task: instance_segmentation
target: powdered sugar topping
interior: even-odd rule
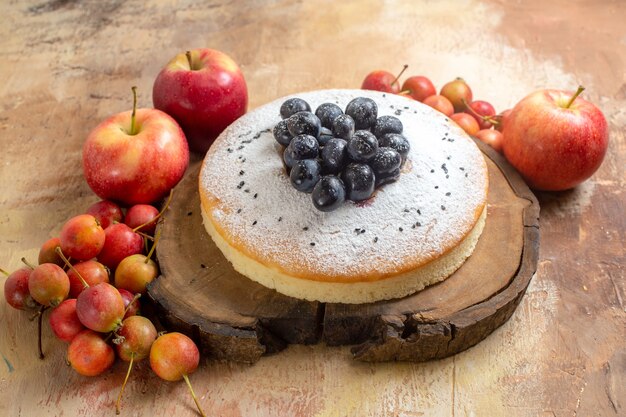
[[[476,214],[486,201],[487,178],[486,166],[481,153],[469,137],[444,115],[420,103],[400,96],[360,90],[323,90],[284,97],[248,113],[226,129],[207,153],[200,176],[200,188],[217,202],[209,215],[227,234],[224,238],[265,265],[277,267],[294,277],[329,276],[358,280],[358,276],[379,277],[414,268],[440,255],[458,244],[474,225]],[[310,194],[299,192],[292,187],[281,160],[281,147],[273,138],[272,129],[280,120],[279,107],[289,97],[300,97],[309,103],[313,111],[324,102],[337,103],[343,110],[350,100],[359,96],[373,98],[377,103],[379,116],[392,115],[400,119],[404,127],[403,134],[412,146],[399,179],[378,189],[372,198],[362,203],[347,202],[337,210],[326,213],[314,209]]]

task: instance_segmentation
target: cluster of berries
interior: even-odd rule
[[[129,372],[135,362],[149,357],[151,367],[158,376],[169,381],[184,379],[188,382],[187,375],[195,371],[199,363],[199,350],[191,339],[180,333],[158,334],[155,326],[150,319],[140,315],[141,309],[139,298],[146,290],[148,284],[158,276],[158,265],[151,259],[160,235],[154,236],[156,225],[169,203],[169,199],[162,211],[151,205],[140,204],[128,208],[126,215],[115,202],[104,200],[94,204],[83,214],[71,218],[63,225],[58,237],[51,238],[41,246],[37,267],[22,258],[26,266],[8,274],[4,286],[4,293],[7,303],[17,309],[36,312],[34,317],[38,317],[38,343],[40,359],[44,358],[41,340],[41,326],[44,313],[50,308],[49,323],[55,336],[68,343],[67,361],[75,371],[84,376],[97,376],[109,369],[117,357],[129,363]],[[116,409],[119,415],[121,398],[127,379],[119,392]]]
[[[378,107],[373,99],[358,97],[349,102],[344,112],[336,103],[322,103],[313,114],[309,103],[299,98],[292,98],[285,101],[280,108],[281,121],[273,129],[275,140],[283,146],[283,160],[289,172],[291,183],[298,191],[311,193],[314,206],[321,211],[333,211],[347,200],[358,202],[370,198],[377,187],[398,179],[402,165],[410,149],[409,141],[402,135],[403,129],[401,121],[393,116],[378,116]]]

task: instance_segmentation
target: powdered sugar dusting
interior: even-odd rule
[[[218,202],[209,215],[231,236],[223,236],[264,265],[278,267],[293,277],[331,276],[359,281],[359,276],[378,277],[412,269],[457,245],[474,225],[476,212],[486,200],[486,167],[481,153],[469,137],[443,115],[422,104],[400,96],[360,90],[325,90],[284,97],[248,113],[228,128],[213,145],[205,158],[200,176],[200,188]],[[348,202],[334,212],[324,213],[314,208],[310,195],[294,190],[281,162],[280,146],[274,139],[271,130],[280,119],[279,107],[289,97],[299,97],[309,102],[313,111],[324,102],[337,103],[343,110],[350,100],[358,96],[369,97],[377,101],[380,115],[394,115],[402,121],[405,135],[412,146],[399,180],[377,190],[373,198],[358,204]]]

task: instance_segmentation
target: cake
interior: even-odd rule
[[[313,110],[322,103],[331,102],[343,108],[355,97],[369,97],[378,104],[378,116],[393,115],[400,119],[411,147],[398,179],[379,188],[370,199],[357,203],[348,201],[332,212],[318,211],[311,202],[311,195],[293,189],[281,156],[282,148],[273,138],[272,129],[281,119],[278,109],[289,96],[276,100],[244,115],[222,133],[206,154],[199,177],[199,189],[204,227],[215,243],[235,270],[252,280],[286,295],[306,300],[345,303],[365,303],[403,297],[448,278],[471,255],[485,224],[488,186],[487,167],[481,152],[467,134],[444,115],[420,103],[401,96],[362,90],[323,90],[292,95],[307,101]]]

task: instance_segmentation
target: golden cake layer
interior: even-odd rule
[[[400,96],[361,90],[325,90],[293,95],[307,101],[313,110],[323,102],[333,102],[344,108],[354,97],[370,97],[377,102],[379,115],[394,115],[403,122],[403,134],[410,142],[411,148],[399,179],[378,189],[372,198],[362,203],[347,202],[333,212],[320,212],[313,206],[310,195],[293,189],[282,162],[280,145],[273,138],[272,129],[280,119],[279,107],[288,97],[281,98],[247,114],[226,129],[209,150],[204,160],[199,180],[202,213],[206,230],[236,270],[251,279],[289,296],[326,302],[363,303],[405,296],[448,277],[471,255],[485,223],[488,185],[487,167],[482,154],[466,133],[444,115],[420,103]]]

